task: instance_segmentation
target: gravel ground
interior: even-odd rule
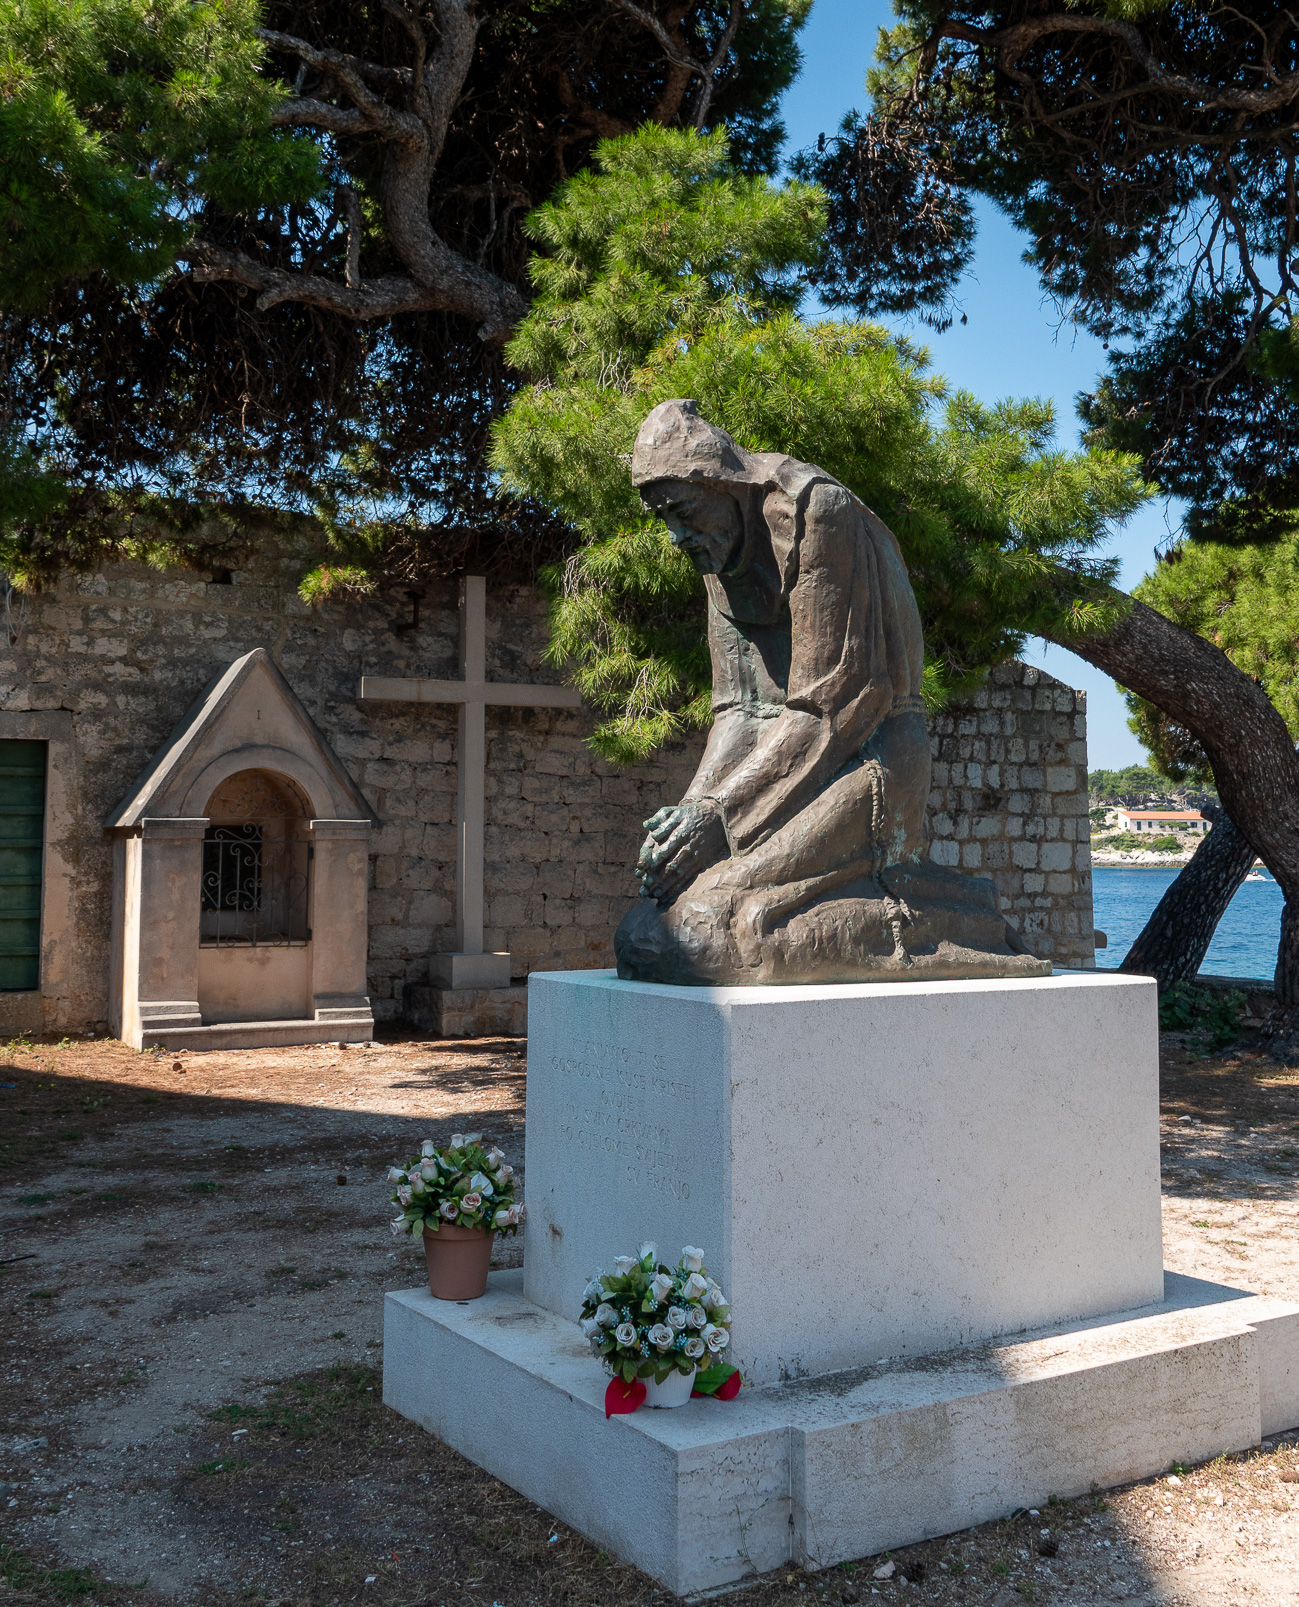
[[[603,1554],[379,1403],[382,1291],[415,1284],[423,1270],[413,1250],[386,1235],[383,1169],[422,1139],[473,1126],[521,1161],[524,1090],[523,1044],[488,1039],[475,1043],[385,1043],[370,1049],[326,1047],[185,1056],[137,1055],[116,1042],[12,1043],[0,1049],[0,1601],[142,1607],[158,1604],[409,1607],[665,1604],[666,1592]],[[955,1536],[814,1575],[783,1570],[726,1598],[738,1607],[799,1602],[1083,1603],[1116,1600],[1212,1607],[1293,1602],[1299,1592],[1299,1431],[1246,1453],[1079,1501],[1055,1502]],[[1166,1261],[1174,1269],[1299,1301],[1299,1075],[1250,1054],[1207,1055],[1192,1037],[1164,1035]],[[511,1240],[500,1260],[517,1262],[522,1246]]]

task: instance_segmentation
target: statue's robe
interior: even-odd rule
[[[687,798],[710,798],[720,810],[731,855],[703,872],[665,907],[646,897],[625,917],[614,940],[620,975],[642,980],[701,983],[843,981],[908,976],[1035,974],[1049,968],[1025,955],[1000,914],[993,885],[926,862],[925,811],[930,787],[931,751],[922,698],[923,642],[920,618],[901,552],[889,529],[837,480],[790,457],[745,455],[757,473],[727,486],[744,515],[744,537],[738,557],[723,574],[706,576],[715,724]]]

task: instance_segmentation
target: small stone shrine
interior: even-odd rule
[[[366,989],[368,840],[373,818],[368,804],[266,652],[259,648],[239,659],[207,689],[106,824],[115,837],[112,1029],[135,1048],[232,1048],[332,1040],[369,1040],[375,1028]]]
[[[491,1274],[485,1297],[456,1305],[411,1289],[386,1296],[384,1400],[678,1596],[710,1591],[788,1563],[818,1569],[1233,1449],[1299,1421],[1299,1306],[1162,1271],[1156,987],[1151,979],[1048,968],[1016,950],[996,883],[968,878],[919,912],[899,878],[920,872],[931,753],[909,703],[916,652],[905,569],[878,585],[887,530],[856,548],[875,581],[851,575],[852,533],[808,513],[818,485],[845,520],[864,518],[827,475],[784,458],[752,459],[680,402],[651,414],[634,455],[677,426],[674,472],[641,485],[710,582],[717,720],[693,782],[653,818],[638,864],[644,896],[619,931],[619,970],[535,973],[530,977],[525,1267]],[[605,1376],[575,1321],[589,1279],[648,1240],[670,1264],[683,1244],[700,1246],[730,1309],[731,1351],[748,1385],[736,1397],[605,1418]],[[834,666],[856,654],[869,672],[836,681]],[[961,879],[929,860],[926,888]],[[1073,859],[1063,835],[1048,863]]]

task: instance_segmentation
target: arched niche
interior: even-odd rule
[[[313,846],[310,840],[311,803],[295,780],[271,769],[249,768],[230,773],[207,800],[200,881],[198,999],[200,1016],[205,1024],[305,1018],[311,1010],[311,878]]]
[[[271,772],[293,786],[306,802],[311,816],[343,818],[355,813],[355,801],[346,790],[340,789],[334,776],[310,754],[304,754],[284,746],[259,742],[244,744],[234,750],[217,754],[179,788],[175,801],[178,815],[197,815],[205,813],[209,802],[227,781],[247,770]]]
[[[114,1026],[135,1047],[224,1047],[367,1038],[374,1032],[365,979],[369,805],[269,656],[261,649],[242,658],[207,688],[107,824],[115,836]]]

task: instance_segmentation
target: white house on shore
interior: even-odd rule
[[[1120,828],[1136,833],[1166,834],[1172,831],[1189,831],[1203,833],[1209,829],[1210,823],[1198,810],[1135,810],[1121,808],[1115,811]]]

